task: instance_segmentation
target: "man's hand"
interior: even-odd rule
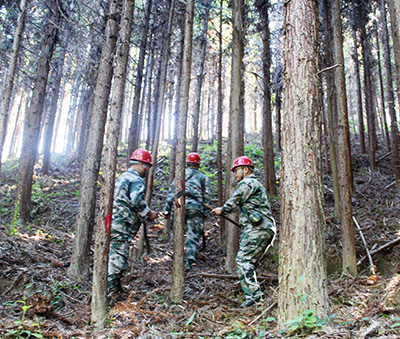
[[[220,207],[216,207],[218,208],[214,208],[212,211],[212,213],[216,214],[217,215],[221,215],[222,213],[222,208]]]
[[[158,212],[154,211],[155,210],[150,210],[147,215],[148,218],[153,221],[154,220],[158,217]]]

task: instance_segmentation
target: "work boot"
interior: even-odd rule
[[[108,284],[108,291],[107,296],[110,297],[122,291],[122,286],[119,280],[115,280],[117,281],[109,281]]]
[[[261,296],[254,298],[248,298],[238,307],[242,308],[245,308],[253,305],[261,300],[262,300]]]

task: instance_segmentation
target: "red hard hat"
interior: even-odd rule
[[[248,166],[254,168],[254,166],[250,158],[249,158],[245,156],[240,156],[235,160],[233,165],[231,169],[232,173],[234,171],[236,167],[243,166]]]
[[[150,152],[146,150],[142,149],[138,149],[134,151],[130,159],[130,160],[134,160],[143,162],[151,165],[152,167],[152,158]]]
[[[200,164],[200,156],[196,153],[190,153],[187,157],[186,161],[187,163]]]

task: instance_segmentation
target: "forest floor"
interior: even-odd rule
[[[276,327],[278,284],[278,241],[260,263],[257,272],[265,297],[262,305],[240,309],[243,294],[236,276],[224,271],[224,254],[220,246],[218,221],[215,217],[207,218],[205,225],[207,239],[205,249],[201,250],[196,265],[185,276],[184,303],[172,303],[169,298],[172,270],[172,241],[163,236],[163,219],[159,219],[148,227],[152,253],[139,259],[130,258],[128,270],[123,279],[123,291],[110,300],[107,328],[95,333],[90,324],[91,276],[83,283],[72,281],[67,276],[73,244],[73,229],[78,207],[79,185],[78,163],[57,157],[50,176],[34,175],[32,222],[27,226],[20,225],[13,209],[18,161],[10,161],[2,166],[0,190],[0,338],[7,338],[172,338],[400,338],[400,246],[392,246],[372,256],[378,274],[372,276],[368,257],[359,264],[359,276],[355,278],[341,275],[340,228],[333,215],[333,192],[330,176],[324,175],[324,206],[327,225],[327,252],[329,297],[332,317],[322,326],[317,326],[317,320],[306,316],[297,326],[288,324],[288,331],[279,333]],[[396,190],[390,157],[379,153],[377,172],[371,173],[368,169],[368,157],[358,156],[356,150],[353,154],[353,168],[356,191],[353,195],[354,214],[370,249],[376,249],[399,238],[400,197]],[[165,202],[168,167],[162,156],[156,178],[153,208],[160,210]],[[363,258],[367,252],[359,233],[355,228],[357,259]],[[279,227],[279,199],[272,197],[273,214]],[[308,319],[311,329],[303,326]],[[137,240],[131,245],[135,253]],[[211,161],[207,166],[213,167],[215,159]],[[216,155],[209,154],[209,160]]]

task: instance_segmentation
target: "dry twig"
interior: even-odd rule
[[[262,311],[263,312],[259,315],[249,323],[246,325],[250,326],[254,323],[266,313],[271,310],[271,309],[277,305],[277,304],[276,300],[274,303],[272,303],[269,307]]]
[[[400,238],[398,238],[394,240],[373,251],[370,252],[371,255],[373,255],[379,252],[380,252],[385,249],[389,248],[398,244],[399,242],[400,244]],[[363,257],[357,262],[357,265],[360,265],[367,257],[367,255]]]
[[[353,219],[360,234],[362,240],[364,244],[367,254],[368,257],[370,262],[370,267],[372,275],[375,276],[376,274],[375,270],[375,266],[373,263],[370,251],[369,252],[368,246],[362,231],[355,217],[353,215]]]

